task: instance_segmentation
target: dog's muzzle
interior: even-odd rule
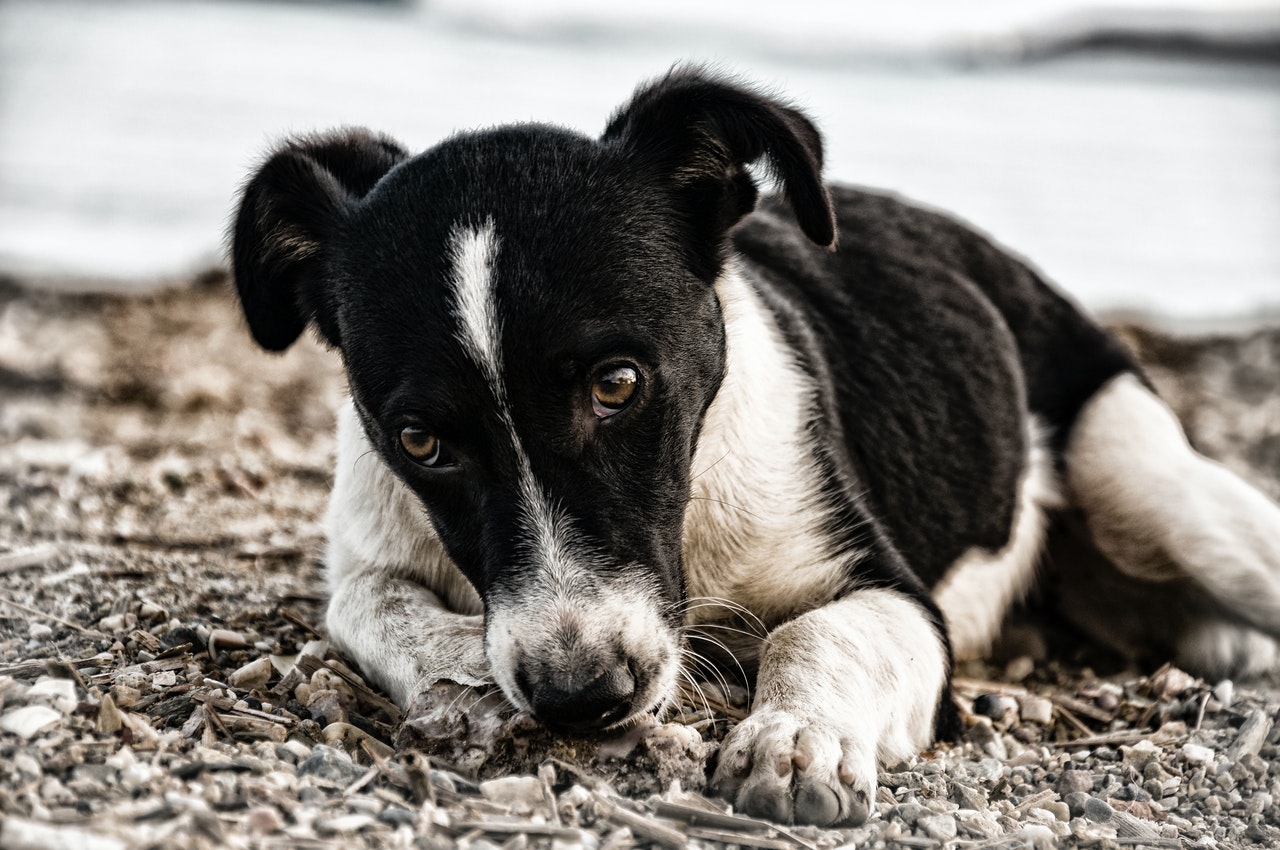
[[[629,717],[635,709],[637,682],[634,664],[624,659],[601,664],[562,669],[526,655],[519,660],[516,672],[516,683],[538,720],[553,730],[582,733],[608,728]]]

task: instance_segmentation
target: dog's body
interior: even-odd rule
[[[870,192],[821,185],[821,142],[805,116],[767,96],[688,70],[643,88],[597,140],[537,125],[459,136],[417,157],[361,130],[286,143],[247,186],[234,233],[235,276],[252,333],[268,349],[286,348],[310,321],[344,355],[353,401],[341,414],[337,471],[329,517],[330,637],[402,705],[436,680],[499,685],[510,700],[552,726],[579,731],[613,726],[670,703],[691,642],[756,672],[753,712],[725,741],[713,786],[745,809],[781,820],[853,824],[868,815],[878,762],[909,756],[956,722],[949,687],[952,659],[985,653],[1009,608],[1031,588],[1052,515],[1078,514],[1092,544],[1132,580],[1182,582],[1203,605],[1173,632],[1177,650],[1211,671],[1271,665],[1280,618],[1280,508],[1193,450],[1123,348],[1019,261],[955,221]],[[764,157],[783,181],[788,202],[757,202],[748,164]]]

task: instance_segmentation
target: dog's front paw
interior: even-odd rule
[[[858,826],[869,817],[876,784],[876,743],[866,732],[827,717],[805,716],[798,712],[765,708],[752,714],[735,728],[724,742],[711,786],[714,793],[731,801],[740,812],[782,823],[811,824],[821,826]]]

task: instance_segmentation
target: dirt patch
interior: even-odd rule
[[[1082,844],[1224,840],[1244,844],[1277,839],[1275,689],[1196,681],[1177,672],[1104,678],[1071,661],[966,669],[959,690],[970,715],[968,736],[882,776],[879,815],[858,831],[786,830],[735,816],[699,795],[718,739],[745,708],[745,693],[709,683],[667,724],[644,725],[608,742],[555,738],[485,694],[446,685],[405,717],[326,646],[322,633],[321,517],[332,477],[333,417],[345,391],[336,355],[305,339],[281,357],[254,349],[222,277],[143,297],[73,296],[0,289],[0,846],[77,848],[343,846],[627,846],[633,843],[827,847],[848,841],[914,847],[927,840],[1070,840]],[[1184,341],[1131,325],[1123,329],[1200,447],[1280,498],[1280,332]]]

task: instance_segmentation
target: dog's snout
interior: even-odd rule
[[[542,675],[531,675],[529,662],[522,662],[517,672],[517,682],[539,721],[554,729],[583,732],[605,728],[625,718],[631,713],[636,690],[636,677],[627,661],[621,661],[595,674],[580,675],[576,670],[559,673],[545,670]]]

